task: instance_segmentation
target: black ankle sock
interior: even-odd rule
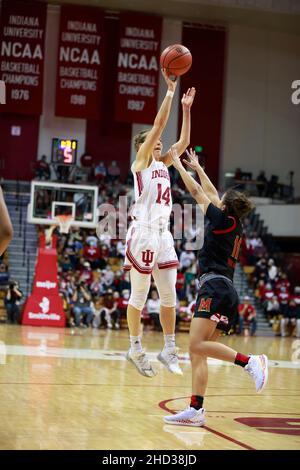
[[[204,397],[197,395],[192,395],[191,398],[190,407],[191,407],[197,410],[201,409],[203,407],[203,403]]]
[[[233,362],[237,365],[241,365],[239,366],[244,367],[248,364],[249,358],[249,356],[246,356],[240,353],[237,353],[236,355],[235,362]]]

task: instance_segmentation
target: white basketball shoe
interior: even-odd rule
[[[158,354],[157,359],[172,373],[178,375],[183,375],[183,373],[179,365],[178,358],[178,353],[179,349],[175,347],[171,349],[165,348]]]
[[[143,350],[140,352],[132,351],[130,348],[126,355],[126,359],[134,365],[140,374],[146,377],[153,377],[157,374],[153,368],[151,364],[146,355],[145,350]]]
[[[244,369],[250,376],[254,380],[256,388],[257,393],[262,392],[266,385],[268,380],[268,359],[266,355],[251,355],[248,363]]]
[[[203,408],[197,410],[191,407],[185,408],[185,410],[173,415],[169,415],[164,417],[164,422],[168,424],[185,426],[202,427],[205,423],[205,409]]]

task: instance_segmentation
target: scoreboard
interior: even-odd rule
[[[69,166],[76,165],[77,155],[78,141],[76,140],[67,139],[53,138],[52,141],[52,147],[51,162],[54,164],[64,165]]]

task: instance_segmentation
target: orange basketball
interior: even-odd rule
[[[167,47],[162,53],[160,57],[160,62],[161,68],[165,68],[168,75],[172,75],[179,76],[185,74],[190,68],[192,64],[192,56],[188,48],[182,45],[178,44],[174,44]]]

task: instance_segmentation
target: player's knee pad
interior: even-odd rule
[[[132,286],[131,294],[129,300],[129,304],[133,306],[135,308],[139,310],[143,309],[147,299],[149,288],[148,284],[146,284],[146,285],[142,283],[139,285]]]
[[[176,290],[175,286],[167,285],[163,286],[160,286],[159,291],[160,301],[162,306],[167,307],[175,307],[176,305]]]

